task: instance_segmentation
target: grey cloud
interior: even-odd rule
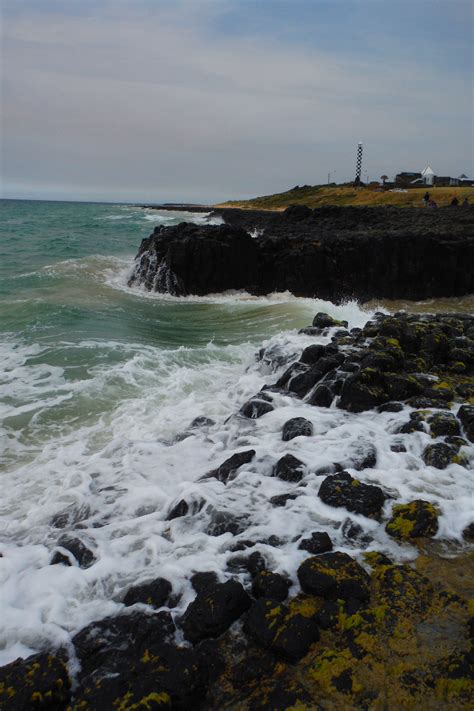
[[[463,80],[435,71],[429,73],[392,56],[385,65],[365,63],[338,56],[234,38],[215,37],[210,41],[206,27],[206,13],[218,11],[218,4],[206,3],[199,19],[186,3],[153,15],[154,22],[120,4],[121,12],[100,18],[41,15],[12,18],[4,23],[3,53],[6,70],[4,76],[3,177],[8,190],[45,191],[45,196],[59,191],[82,197],[155,200],[179,199],[215,200],[281,190],[297,183],[323,182],[329,170],[340,180],[352,178],[355,144],[359,139],[367,142],[367,168],[373,177],[403,169],[419,169],[428,161],[444,172],[470,171],[464,162],[470,133],[470,96]]]

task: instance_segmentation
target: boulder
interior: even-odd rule
[[[229,570],[239,573],[244,572],[248,572],[253,578],[260,572],[266,570],[266,561],[263,555],[258,551],[256,551],[251,554],[246,556],[245,555],[237,556],[230,558],[227,562],[227,566]]]
[[[325,383],[318,384],[311,394],[308,400],[308,404],[321,407],[329,408],[335,396],[335,393],[330,383]]]
[[[128,589],[123,601],[125,606],[130,606],[139,603],[150,605],[155,608],[159,608],[165,605],[172,591],[172,585],[168,580],[159,577],[149,582],[133,586]]]
[[[333,546],[332,542],[328,534],[324,532],[314,532],[307,538],[301,539],[298,546],[298,549],[307,551],[314,555],[324,553],[332,550]]]
[[[305,465],[299,459],[288,453],[279,459],[273,470],[272,476],[276,476],[284,481],[291,482],[300,482],[304,475]]]
[[[229,481],[235,478],[238,469],[242,466],[251,462],[255,455],[255,450],[252,449],[236,453],[223,462],[218,468],[209,472],[205,476],[205,478],[215,478],[225,484]]]
[[[469,441],[474,442],[474,405],[462,405],[459,410],[457,414],[458,418],[462,425],[465,434]]]
[[[262,646],[269,649],[282,658],[294,663],[306,655],[314,642],[318,641],[319,637],[318,627],[313,619],[282,603],[272,600],[261,598],[253,603],[244,622],[244,631],[253,641]]]
[[[340,599],[346,600],[350,598],[354,598],[364,601],[369,599],[369,576],[359,564],[347,554],[339,552],[330,552],[306,559],[300,566],[298,570],[298,578],[302,589],[305,593],[335,600]]]
[[[175,628],[171,615],[167,612],[161,612],[152,615],[140,612],[134,612],[107,618],[91,623],[75,635],[72,640],[78,660],[81,666],[80,679],[92,676],[97,679],[116,674],[122,673],[124,669],[128,669],[134,659],[139,658],[145,649],[154,647],[163,643],[172,638]]]
[[[345,321],[340,321],[335,319],[326,313],[324,312],[318,312],[314,318],[312,323],[313,327],[323,328],[327,328],[331,327],[340,326],[347,328],[349,322]]]
[[[242,415],[250,419],[255,419],[259,418],[268,413],[274,410],[274,406],[267,400],[257,396],[248,401],[241,407],[240,412]]]
[[[283,441],[288,441],[299,436],[306,436],[308,437],[313,435],[313,426],[310,421],[302,417],[296,417],[287,421],[284,425],[282,433],[282,437]]]
[[[300,358],[300,362],[305,364],[312,365],[316,364],[320,358],[324,355],[325,351],[325,346],[321,344],[314,344],[306,347],[303,351]]]
[[[430,430],[433,437],[446,436],[455,436],[460,435],[460,423],[452,413],[447,412],[445,413],[436,413],[429,417],[427,421],[430,427]]]
[[[415,500],[410,503],[395,505],[392,510],[392,514],[391,518],[385,527],[388,534],[393,537],[398,539],[405,540],[422,537],[433,537],[438,532],[438,510],[430,503],[423,500]]]
[[[183,631],[185,639],[195,644],[205,639],[218,637],[224,632],[250,607],[251,601],[241,584],[230,579],[225,583],[217,583],[213,586],[209,586],[205,592],[198,593],[194,601],[189,605],[180,621],[180,625]]]
[[[245,518],[223,511],[212,511],[211,519],[206,529],[206,533],[211,536],[217,537],[229,533],[235,536],[243,532],[247,528],[247,523]]]
[[[327,477],[322,483],[318,493],[319,498],[327,505],[337,507],[344,507],[349,511],[373,518],[378,518],[387,497],[379,487],[365,484],[354,478],[348,472],[344,471]]]
[[[422,459],[427,466],[432,466],[438,469],[443,469],[453,462],[453,459],[456,455],[456,451],[448,445],[444,443],[438,443],[429,445],[423,450]]]
[[[267,571],[260,572],[254,577],[252,585],[252,593],[255,598],[266,598],[278,601],[284,601],[287,597],[291,582],[280,574]]]
[[[288,501],[294,500],[298,497],[298,493],[288,493],[274,496],[269,499],[271,504],[276,507],[284,507]]]
[[[60,564],[72,565],[76,562],[82,568],[88,568],[94,564],[96,560],[96,556],[88,546],[78,537],[70,535],[60,536],[57,546],[61,549],[55,552],[51,560],[51,565]]]
[[[363,368],[347,377],[343,384],[340,399],[338,403],[338,407],[353,412],[360,412],[372,409],[392,399],[387,393],[385,377],[379,370],[374,368]]]

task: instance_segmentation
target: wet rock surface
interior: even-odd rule
[[[321,500],[328,505],[338,507],[345,507],[347,510],[370,517],[379,517],[383,506],[386,500],[386,496],[380,487],[365,484],[354,478],[348,472],[344,471],[327,477],[322,483],[318,493]]]
[[[423,498],[418,486],[435,487],[438,475],[449,485],[460,477],[472,476],[469,443],[473,441],[474,317],[458,314],[437,315],[378,314],[362,328],[348,332],[335,318],[319,313],[299,353],[266,347],[259,361],[276,384],[246,402],[271,405],[274,415],[250,417],[237,407],[230,427],[243,427],[231,441],[234,454],[226,459],[220,440],[213,455],[214,468],[170,502],[166,499],[157,514],[164,523],[162,561],[191,524],[197,540],[208,535],[221,568],[202,561],[189,574],[191,594],[172,589],[170,569],[160,568],[139,584],[122,584],[117,595],[121,613],[89,624],[72,637],[72,648],[35,655],[0,668],[0,705],[5,711],[30,708],[87,711],[97,709],[253,709],[350,709],[447,708],[461,711],[472,706],[472,611],[467,599],[472,596],[473,553],[465,552],[458,559],[429,552],[454,543],[443,541],[443,515],[450,505],[449,495],[438,506]],[[96,559],[87,528],[88,511],[73,506],[55,517],[51,549],[68,568],[57,568],[62,573],[88,575]],[[474,518],[464,516],[459,523],[459,537],[465,551],[474,541]],[[225,508],[223,494],[237,502],[243,480],[248,479],[244,509]],[[386,462],[406,473],[398,487],[384,479]],[[255,501],[275,529],[261,528],[255,514]],[[275,448],[260,446],[259,432],[271,429]],[[371,425],[350,436],[347,426],[372,417]],[[204,417],[190,427],[210,431],[216,421]],[[321,418],[290,417],[283,408],[292,407],[291,414],[321,413]],[[328,388],[332,402],[313,396],[320,387]],[[336,447],[330,442],[335,426],[340,428]],[[313,337],[327,342],[307,345]]]
[[[297,295],[339,300],[349,297],[366,299],[375,297],[419,299],[474,293],[474,275],[464,266],[474,262],[474,210],[436,210],[384,208],[328,207],[308,211],[304,218],[289,209],[282,214],[244,210],[218,210],[226,224],[218,226],[199,226],[185,223],[172,227],[157,227],[152,235],[142,242],[130,284],[143,284],[147,289],[176,295],[213,293],[230,289],[245,289],[251,293],[262,294],[288,290]],[[326,314],[317,314],[313,328],[323,329],[337,323]],[[255,229],[264,230],[255,240],[247,233]],[[383,267],[387,264],[391,265],[390,271]]]

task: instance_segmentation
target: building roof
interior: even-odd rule
[[[431,175],[436,175],[430,166],[428,166],[421,172],[422,176]]]

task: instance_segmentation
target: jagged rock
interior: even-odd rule
[[[330,506],[343,507],[352,512],[375,518],[379,517],[382,508],[387,497],[379,487],[365,484],[354,478],[347,472],[344,471],[327,477],[322,483],[318,493],[319,498],[325,503]]]
[[[314,620],[296,611],[282,603],[262,598],[253,603],[244,622],[244,631],[258,644],[269,649],[278,655],[292,662],[296,662],[307,654],[311,645],[319,639],[319,630]]]
[[[305,593],[331,599],[343,599],[356,598],[360,600],[369,600],[369,576],[359,564],[347,554],[339,552],[330,552],[306,559],[300,566],[298,570],[298,578],[302,589]]]
[[[301,540],[298,546],[299,549],[307,551],[314,555],[324,553],[332,550],[333,546],[332,542],[328,534],[324,532],[313,532],[309,538],[305,538]]]
[[[427,466],[432,466],[438,469],[443,469],[453,462],[453,458],[456,456],[456,452],[448,445],[444,443],[438,443],[436,444],[428,445],[424,450],[422,454],[422,459]]]
[[[30,656],[25,659],[20,658],[0,668],[0,708],[4,711],[28,711],[36,709],[43,711],[61,711],[67,707],[70,697],[71,682],[64,662],[56,656],[48,653],[43,653]]]
[[[291,454],[288,454],[279,459],[273,470],[272,476],[275,476],[287,482],[299,482],[303,478],[305,466],[302,462]]]
[[[242,466],[251,462],[255,455],[255,451],[254,449],[236,453],[226,460],[216,469],[209,472],[205,475],[205,478],[215,478],[224,483],[235,478],[237,470]]]
[[[287,597],[291,582],[286,578],[279,574],[267,571],[260,572],[254,577],[252,585],[252,593],[255,598],[266,598],[279,601],[284,601]]]
[[[469,441],[474,442],[474,405],[462,405],[459,410],[457,414],[458,418],[462,425],[464,431]]]
[[[126,606],[130,606],[139,603],[146,604],[156,608],[162,607],[167,601],[172,591],[172,586],[170,582],[163,578],[157,578],[147,583],[143,583],[129,588],[125,596],[123,601]]]
[[[208,587],[206,591],[198,594],[193,602],[191,602],[180,621],[180,625],[187,640],[194,644],[204,639],[218,637],[250,607],[251,601],[241,584],[235,581],[230,580],[225,583],[217,583],[212,587]]]
[[[296,417],[287,421],[284,425],[282,433],[282,437],[283,441],[288,441],[299,436],[312,436],[313,432],[313,426],[310,421],[302,417]]]
[[[426,501],[420,500],[415,500],[407,504],[395,505],[392,510],[392,516],[386,526],[387,533],[393,537],[404,540],[421,537],[431,537],[437,534],[438,526],[438,512],[432,504]]]
[[[93,565],[96,560],[94,553],[77,537],[71,536],[62,536],[58,541],[58,547],[63,550],[56,551],[51,560],[51,565],[60,564],[73,565],[75,561],[81,568],[88,568]]]

